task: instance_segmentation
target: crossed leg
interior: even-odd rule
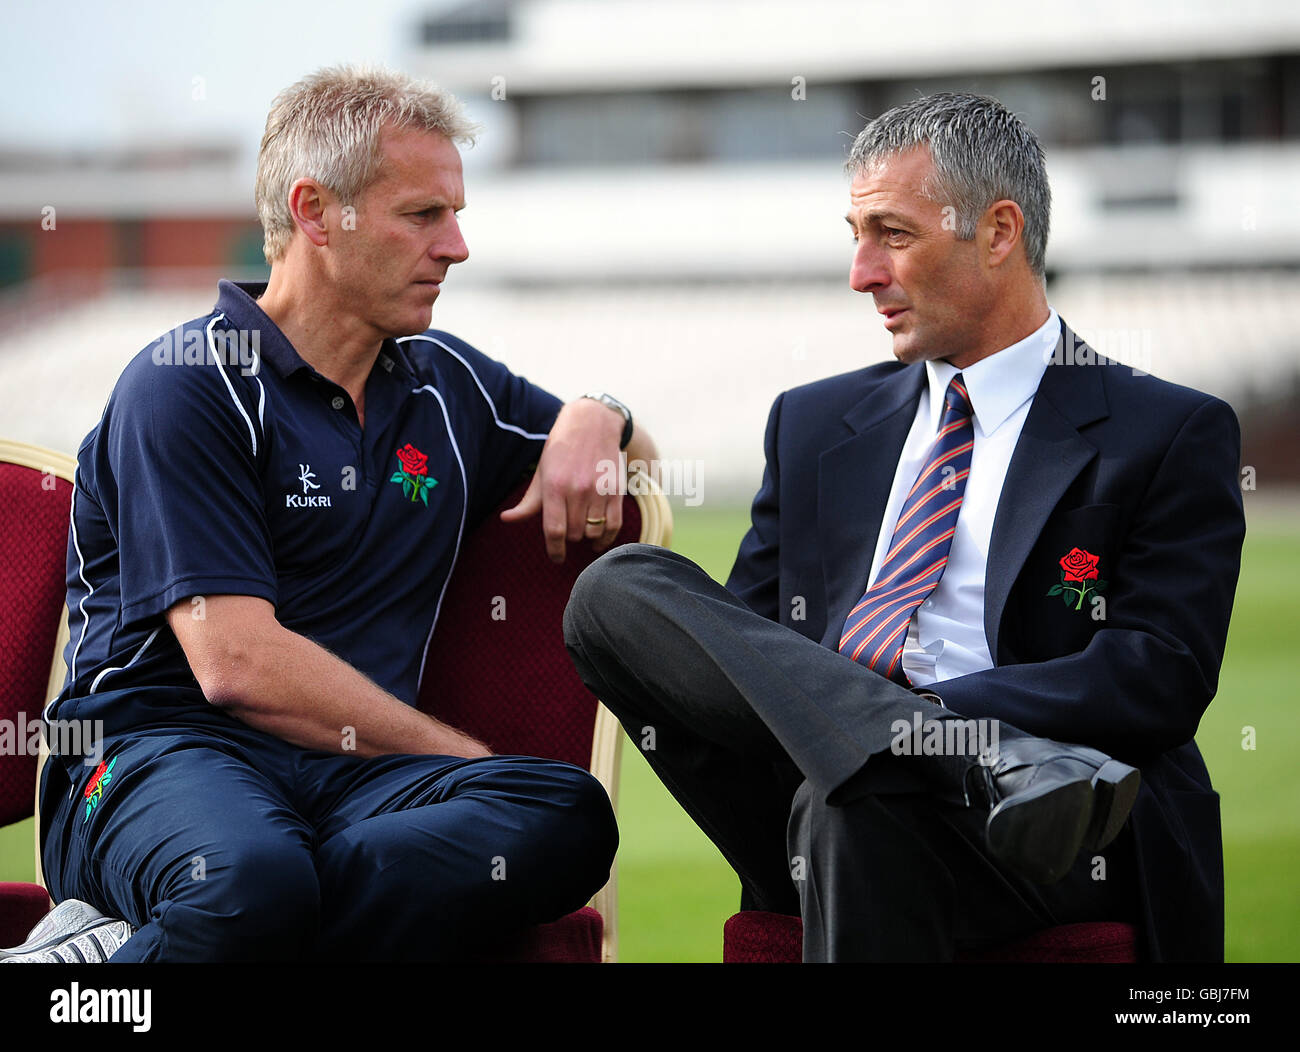
[[[688,560],[664,549],[631,545],[614,550],[586,569],[575,585],[565,617],[566,644],[584,681],[616,714],[666,786],[725,856],[742,880],[742,908],[803,914],[807,960],[949,959],[956,944],[987,942],[1057,922],[1060,914],[1121,916],[1109,904],[1133,885],[1132,869],[1104,885],[1072,873],[1054,895],[1005,872],[989,856],[982,837],[984,812],[966,807],[962,785],[974,755],[895,756],[896,725],[962,718],[754,611]],[[966,913],[935,891],[944,887],[972,906]],[[982,888],[998,896],[999,906],[981,912]],[[1004,723],[999,730],[1003,742],[1024,734]],[[864,910],[871,914],[872,925],[857,924]],[[923,914],[926,924],[903,922]]]

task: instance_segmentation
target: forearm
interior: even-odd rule
[[[344,661],[308,639],[284,629],[274,642],[261,642],[249,657],[243,689],[220,700],[220,707],[252,727],[304,747],[369,756],[397,753],[461,755],[465,750],[466,736],[395,698]]]
[[[253,627],[241,632],[233,630],[226,618],[226,630],[204,631],[205,626],[196,626],[182,613],[178,618],[174,610],[170,619],[208,701],[251,727],[303,747],[366,756],[393,754],[489,755],[489,750],[471,738],[400,701],[344,661],[312,641],[283,627],[274,618],[245,622]],[[235,616],[261,614],[261,602],[240,597],[212,597],[224,601]]]

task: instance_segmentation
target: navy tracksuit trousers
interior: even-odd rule
[[[76,756],[50,758],[42,783],[43,866],[54,899],[79,898],[139,928],[113,962],[315,959],[445,960],[521,926],[549,921],[581,907],[607,880],[618,838],[610,800],[591,774],[563,762],[527,757],[386,756],[368,759],[299,748],[205,706],[160,704],[160,695],[126,691],[63,703],[59,717],[96,718],[111,714],[101,754],[108,777],[92,787],[97,769]]]

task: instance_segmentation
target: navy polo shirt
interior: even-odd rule
[[[68,556],[68,678],[49,715],[66,699],[144,687],[198,688],[184,655],[163,614],[186,599],[194,616],[202,616],[204,596],[239,593],[268,600],[282,625],[323,645],[408,704],[415,704],[423,658],[464,532],[496,506],[530,463],[535,462],[562,403],[458,339],[440,330],[385,342],[366,384],[364,429],[346,392],[306,363],[254,300],[265,287],[221,282],[215,311],[166,334],[132,359],[116,385],[100,422],[79,449]]]

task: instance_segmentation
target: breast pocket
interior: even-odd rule
[[[1114,568],[1119,552],[1120,506],[1111,504],[1086,505],[1052,517],[1029,554],[1009,597],[1000,638],[1019,662],[1046,660],[1083,650],[1106,622]]]

